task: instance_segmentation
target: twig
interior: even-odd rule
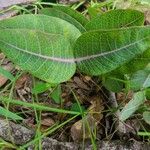
[[[127,133],[126,128],[124,123],[119,120],[120,112],[119,108],[118,110],[117,108],[118,108],[118,104],[116,98],[116,96],[114,92],[109,91],[109,102],[111,106],[112,107],[117,109],[117,111],[114,113],[117,118],[116,126],[118,130],[117,130],[119,135],[126,134]]]

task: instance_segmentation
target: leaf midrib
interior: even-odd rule
[[[7,43],[4,41],[0,40],[0,42],[2,42],[8,46],[9,46],[18,50],[25,53],[35,56],[45,59],[59,62],[65,62],[74,63],[74,59],[69,59],[56,57],[52,57],[44,55],[43,55],[36,53],[26,50],[23,49],[9,43]]]
[[[144,38],[129,44],[117,49],[110,51],[102,53],[92,55],[88,56],[81,57],[75,58],[68,58],[52,57],[48,56],[35,53],[32,52],[27,50],[25,52],[25,50],[14,45],[10,43],[4,42],[6,41],[0,40],[0,42],[1,42],[6,45],[16,49],[22,52],[35,56],[45,59],[58,62],[71,63],[79,62],[92,59],[102,56],[106,56],[106,55],[114,53],[126,48],[127,48],[136,44],[143,41],[144,40],[150,36],[148,36]]]
[[[146,85],[149,78],[150,78],[150,74],[148,74],[147,77],[144,82],[142,86],[144,88],[145,88],[145,84]]]

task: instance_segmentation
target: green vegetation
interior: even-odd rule
[[[46,136],[51,134],[71,121],[75,118],[80,116],[89,132],[93,148],[96,149],[96,137],[94,132],[89,124],[88,119],[84,119],[89,115],[89,112],[85,106],[80,104],[80,102],[73,90],[71,88],[71,92],[75,100],[69,110],[63,107],[63,102],[61,84],[70,80],[77,72],[92,77],[100,78],[104,87],[110,92],[116,92],[114,93],[124,92],[126,95],[129,91],[133,91],[133,96],[128,103],[124,105],[120,104],[117,109],[122,109],[119,118],[122,122],[129,118],[137,111],[139,111],[146,123],[150,125],[150,109],[144,102],[148,102],[150,90],[150,25],[144,26],[145,19],[144,14],[138,7],[144,4],[149,5],[146,1],[133,3],[126,9],[121,9],[120,3],[117,1],[107,1],[100,3],[91,1],[90,6],[81,13],[75,10],[77,8],[84,4],[84,2],[82,2],[77,5],[76,4],[71,7],[43,2],[37,2],[32,5],[33,9],[21,8],[24,13],[11,18],[0,21],[0,50],[16,65],[20,67],[22,71],[17,74],[16,76],[0,67],[0,74],[1,74],[10,80],[10,83],[1,90],[0,100],[5,108],[0,106],[0,115],[4,116],[8,119],[19,121],[23,120],[23,113],[14,113],[9,110],[9,106],[15,105],[30,108],[34,111],[36,117],[35,120],[37,124],[35,137],[33,140],[26,144],[17,148],[21,150],[36,142],[39,144],[37,149],[41,149],[41,139]],[[32,97],[32,102],[27,102],[19,101],[13,98],[13,91],[17,80],[22,74],[22,72],[27,72],[31,74],[35,82],[31,91]],[[58,121],[51,127],[42,133],[40,132],[41,122],[41,115],[42,111],[57,113],[68,115],[66,120],[62,122]],[[61,106],[60,108],[45,106],[39,102],[38,95],[46,91],[49,91],[49,96],[54,102],[54,103]],[[145,132],[138,132],[138,135],[143,136],[149,136],[150,133],[145,130]],[[2,146],[7,144],[3,139],[0,143]],[[107,8],[106,13],[101,10],[103,7]],[[11,92],[7,97],[4,93],[7,91]],[[135,10],[131,9],[133,5],[138,9]],[[112,113],[114,110],[109,109],[108,112]],[[32,10],[36,10],[34,15]],[[10,144],[10,147],[16,147]],[[50,5],[50,7],[44,7]]]

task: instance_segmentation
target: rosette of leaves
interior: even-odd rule
[[[4,54],[22,69],[45,81],[52,83],[60,83],[68,80],[73,76],[77,69],[81,72],[94,76],[103,75],[119,68],[142,54],[150,48],[150,26],[143,27],[144,19],[144,14],[135,10],[113,10],[97,16],[91,20],[87,20],[82,14],[68,7],[62,6],[57,6],[55,7],[41,10],[39,15],[21,15],[5,20],[0,21],[0,28],[1,32],[0,37],[0,48]]]

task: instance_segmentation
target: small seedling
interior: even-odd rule
[[[37,15],[29,14],[16,16],[5,20],[0,21],[0,48],[5,55],[22,69],[29,72],[40,79],[50,83],[58,84],[67,81],[75,74],[76,70],[92,76],[102,76],[103,83],[109,90],[113,91],[118,90],[116,91],[122,90],[124,86],[137,91],[142,91],[150,86],[150,72],[148,67],[150,52],[150,26],[144,26],[144,14],[136,10],[112,10],[92,18],[91,20],[86,19],[82,14],[68,7],[62,6],[55,6],[51,8],[42,9]],[[109,80],[118,79],[113,82],[114,86],[118,84],[117,88],[114,89],[110,82],[104,82]],[[138,84],[134,81],[139,81]]]

